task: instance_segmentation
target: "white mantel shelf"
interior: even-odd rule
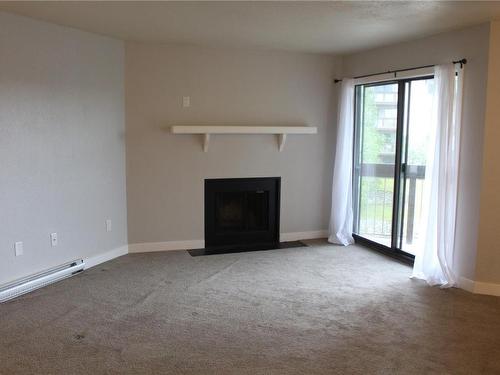
[[[208,151],[211,134],[272,134],[278,136],[278,145],[279,151],[283,150],[286,140],[288,134],[317,134],[317,127],[301,126],[223,126],[201,125],[174,125],[170,127],[172,133],[177,134],[199,134],[204,135],[204,139],[203,148],[204,152]]]

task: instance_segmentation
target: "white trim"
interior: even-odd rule
[[[176,241],[156,242],[140,243],[130,244],[128,249],[129,253],[138,253],[151,252],[166,251],[183,250],[204,248],[205,245],[204,240],[186,240],[182,241]],[[316,231],[280,233],[280,241],[294,241],[306,239],[312,239],[325,238],[329,235],[327,230],[320,230]]]
[[[135,253],[152,252],[165,251],[182,250],[204,248],[204,240],[187,240],[183,241],[177,241],[155,242],[141,243],[129,244],[129,253]]]
[[[474,293],[479,294],[483,294],[495,296],[500,296],[500,284],[498,284],[488,283],[475,281],[474,284]]]
[[[87,269],[116,258],[125,255],[129,253],[128,244],[108,251],[103,253],[98,254],[84,259],[85,265],[85,269]]]
[[[500,284],[488,283],[484,282],[474,281],[464,277],[460,277],[458,283],[458,287],[465,290],[476,294],[480,294],[496,296],[500,296]]]
[[[281,233],[280,236],[280,240],[283,241],[295,241],[309,239],[314,239],[327,238],[328,236],[328,230],[318,230],[316,231],[294,232],[285,233]]]
[[[459,277],[458,284],[458,288],[465,290],[469,292],[474,293],[475,282],[474,281],[464,277]]]

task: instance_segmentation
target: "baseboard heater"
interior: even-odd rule
[[[13,282],[0,287],[0,303],[4,302],[35,290],[48,285],[69,277],[84,270],[85,262],[80,259],[36,274]]]

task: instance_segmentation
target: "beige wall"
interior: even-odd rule
[[[499,110],[500,74],[500,24],[484,25],[347,56],[342,59],[327,56],[281,52],[207,48],[191,46],[127,44],[125,61],[123,43],[107,38],[7,14],[0,12],[0,53],[2,60],[0,74],[0,205],[3,219],[0,228],[0,284],[74,259],[92,256],[127,244],[127,234],[131,243],[203,239],[203,179],[221,177],[282,176],[281,233],[325,230],[328,222],[335,135],[336,93],[331,79],[342,75],[350,76],[418,65],[441,63],[464,57],[469,60],[466,69],[460,172],[456,263],[461,276],[486,282],[500,283],[500,233],[497,228],[496,213],[500,211],[500,173],[496,140],[500,139]],[[208,154],[201,151],[201,136],[171,134],[159,127],[170,124],[310,125],[319,127],[318,135],[290,136],[283,152],[278,152],[276,137],[268,135],[214,136]],[[25,256],[14,257],[14,241],[24,241]],[[49,235],[52,231],[59,233],[59,247],[50,248]],[[191,96],[191,108],[182,108],[182,96]],[[113,219],[113,232],[105,232],[104,220]],[[125,184],[125,140],[127,148]]]
[[[329,216],[334,134],[334,112],[335,102],[332,80],[338,67],[336,59],[324,56],[277,52],[203,48],[190,46],[146,45],[130,43],[126,45],[126,82],[127,184],[129,243],[136,243],[203,239],[204,235],[204,178],[224,177],[282,176],[281,232],[296,232],[326,229]],[[213,136],[208,153],[202,153],[200,136],[171,134],[159,127],[170,124],[217,124],[272,125],[305,124],[318,127],[318,135],[290,136],[283,152],[278,152],[276,137],[269,135],[257,135]],[[182,96],[191,96],[191,108],[182,108]]]
[[[483,166],[482,171],[479,239],[478,244],[478,252],[476,264],[476,281],[500,284],[500,155],[500,149],[499,145],[500,139],[500,21],[491,22],[489,45],[489,57],[486,110],[484,141]]]
[[[455,262],[460,276],[473,280],[475,276],[475,262],[478,237],[479,205],[481,182],[483,136],[487,73],[489,25],[487,24],[470,28],[438,35],[410,42],[390,46],[348,56],[344,60],[344,75],[351,76],[429,64],[447,63],[460,58],[467,58],[468,62],[465,75],[464,88],[463,122],[461,140],[461,151],[457,221],[456,244],[457,248]],[[500,276],[497,267],[497,277]]]
[[[0,271],[0,284],[76,259],[89,257],[127,244],[126,221],[124,119],[123,42],[0,12]],[[14,245],[16,241],[24,241],[24,256],[15,257]],[[53,231],[59,234],[59,246],[51,247],[49,237]],[[113,220],[113,232],[105,232],[105,221],[108,217]]]

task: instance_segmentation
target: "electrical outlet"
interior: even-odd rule
[[[15,242],[15,254],[16,256],[20,256],[23,255],[24,250],[23,247],[23,242]]]
[[[112,230],[112,223],[111,219],[107,219],[106,222],[106,230],[107,232],[111,232]]]
[[[183,107],[190,107],[190,97],[188,96],[184,96],[183,99]]]
[[[51,246],[54,247],[58,245],[58,238],[57,233],[51,233],[50,237],[51,241]]]

